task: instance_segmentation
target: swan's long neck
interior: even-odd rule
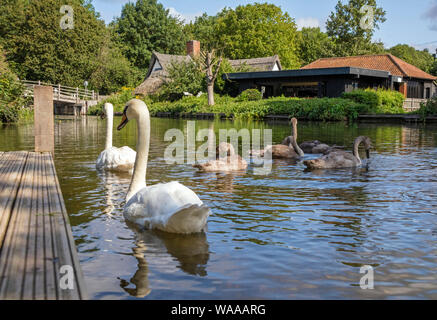
[[[127,194],[126,201],[127,201],[140,190],[146,186],[146,175],[148,158],[150,139],[150,118],[149,113],[146,108],[146,112],[142,112],[137,119],[137,128],[138,134],[137,147],[137,151],[134,168],[134,171],[129,190]]]
[[[362,142],[362,139],[359,139],[359,138],[355,140],[353,150],[353,154],[357,159],[359,162],[359,164],[361,164],[361,160],[359,154],[359,146]]]
[[[297,125],[294,121],[292,127],[293,125],[292,131],[293,135],[293,139],[292,144],[293,142],[293,147],[297,153],[298,153],[300,157],[302,157],[304,156],[304,152],[302,150],[299,146],[297,142]]]
[[[105,114],[106,112],[107,122],[106,141],[105,145],[105,149],[108,149],[112,147],[113,131],[113,108],[111,107],[106,107]]]

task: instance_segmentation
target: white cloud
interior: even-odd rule
[[[201,12],[190,14],[183,14],[178,12],[175,8],[171,7],[167,8],[169,10],[169,14],[174,17],[177,17],[182,20],[187,24],[187,23],[194,22],[195,18],[198,16],[202,15],[202,13]]]
[[[320,23],[318,19],[317,18],[307,17],[305,18],[298,18],[296,21],[296,25],[297,23],[298,30],[300,30],[304,27],[320,27]]]

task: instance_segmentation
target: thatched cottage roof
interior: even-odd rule
[[[282,70],[282,68],[278,54],[273,56],[269,57],[258,58],[246,59],[230,60],[230,63],[232,67],[237,68],[242,66],[245,65],[249,67],[255,71],[274,71],[276,65],[278,70]]]
[[[157,52],[153,52],[150,62],[148,71],[145,79],[135,90],[135,94],[147,95],[148,94],[155,93],[162,85],[168,76],[168,69],[172,63],[179,63],[192,61],[190,55],[184,56],[178,55],[162,54]]]
[[[192,61],[190,54],[185,56],[179,55],[162,54],[157,52],[153,52],[150,62],[148,71],[145,79],[135,90],[135,94],[145,95],[155,93],[162,85],[168,76],[168,69],[172,63],[180,63]],[[230,60],[230,64],[235,68],[245,65],[256,71],[265,71],[282,70],[279,57],[276,55],[271,57],[248,59]]]
[[[168,76],[168,72],[167,71],[169,67],[170,67],[172,63],[184,63],[188,62],[192,60],[190,56],[188,55],[185,56],[179,55],[162,54],[157,52],[153,52],[153,54],[150,63],[148,72],[146,78],[150,76],[153,71],[153,76],[159,75],[164,76]],[[159,64],[162,68],[159,68],[160,67],[155,65],[157,60]],[[158,68],[158,69],[153,70],[153,68]]]

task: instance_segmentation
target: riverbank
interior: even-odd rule
[[[142,99],[147,103],[151,116],[175,118],[193,118],[198,119],[219,117],[260,120],[274,118],[288,118],[295,117],[302,120],[317,121],[356,121],[361,114],[399,114],[404,112],[402,108],[404,97],[397,92],[379,89],[380,90],[359,90],[346,94],[339,98],[307,98],[273,97],[266,99],[262,99],[261,94],[248,94],[249,89],[237,97],[215,95],[215,105],[209,106],[206,94],[199,97],[190,96],[174,101],[162,101],[157,97],[136,97]],[[112,96],[89,110],[90,115],[100,114],[104,102],[113,103],[115,112],[121,112],[127,101],[135,97],[129,90],[125,90]]]
[[[379,123],[409,123],[407,124],[416,123],[437,123],[437,115],[424,118],[417,114],[394,114],[390,115],[358,115],[356,122]],[[207,119],[232,119],[236,118],[232,115],[209,113],[183,113],[161,112],[157,112],[152,116],[157,118],[188,119],[194,119],[198,120]],[[287,121],[291,118],[290,115],[282,114],[284,115],[265,115],[261,120],[269,121],[270,120],[280,120]],[[314,120],[298,117],[297,119],[301,121],[314,121]],[[116,112],[115,116],[122,116],[122,112]]]

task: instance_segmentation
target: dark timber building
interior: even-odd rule
[[[390,54],[320,59],[298,70],[291,70],[260,72],[231,73],[226,75],[227,79],[238,83],[240,92],[252,88],[256,88],[264,92],[264,97],[278,96],[282,95],[290,97],[339,97],[344,92],[349,92],[359,88],[363,89],[370,88],[386,88],[402,92],[406,98],[428,99],[437,93],[436,86],[434,82],[437,78],[421,70]]]

